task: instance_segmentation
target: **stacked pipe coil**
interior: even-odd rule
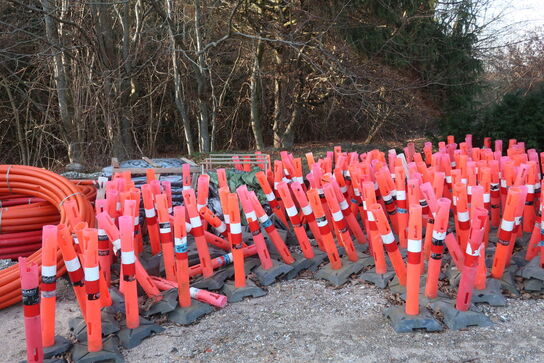
[[[94,211],[87,197],[93,197],[93,192],[90,181],[84,181],[81,188],[64,177],[47,170],[30,166],[12,165],[0,165],[0,194],[3,200],[8,199],[12,207],[2,208],[1,225],[1,232],[5,233],[0,241],[0,253],[7,255],[6,249],[14,247],[19,248],[23,245],[35,246],[38,238],[41,242],[41,230],[28,232],[33,229],[40,228],[44,224],[68,223],[64,209],[62,204],[68,199],[76,201],[81,220],[87,222],[90,226],[94,226]],[[19,269],[17,265],[13,265],[0,271],[0,310],[21,300],[21,295]],[[57,266],[58,276],[66,272],[60,251],[57,251]],[[28,259],[41,265],[41,250],[36,250]],[[31,205],[16,204],[21,202],[20,198],[29,199],[30,196]],[[19,235],[18,231],[25,234]]]

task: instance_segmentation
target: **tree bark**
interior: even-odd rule
[[[199,140],[199,152],[210,152],[209,121],[210,115],[208,102],[209,96],[209,84],[205,56],[202,50],[201,17],[200,4],[200,0],[194,0],[194,14],[195,30],[196,50],[198,55],[197,60],[197,70],[196,75],[199,112],[199,122],[198,126]]]
[[[251,104],[250,114],[252,130],[254,135],[256,148],[258,150],[262,150],[265,146],[262,133],[262,125],[260,111],[260,103],[262,90],[260,86],[261,79],[260,74],[261,64],[264,48],[264,44],[260,39],[257,44],[250,82]]]
[[[55,50],[52,56],[53,60],[55,84],[60,116],[68,149],[68,156],[71,163],[82,163],[82,155],[76,126],[73,117],[73,113],[71,109],[71,99],[69,85],[69,81],[67,76],[62,54],[58,49],[62,47],[59,36],[57,24],[54,18],[50,14],[55,14],[55,9],[49,0],[40,0],[44,14],[47,41],[52,45]]]
[[[190,156],[195,152],[193,140],[191,132],[190,123],[187,113],[184,98],[183,85],[179,69],[176,48],[176,33],[173,26],[173,0],[166,0],[166,21],[170,43],[172,62],[175,93],[175,101],[176,107],[181,117],[184,130],[184,134],[187,148],[187,152]]]

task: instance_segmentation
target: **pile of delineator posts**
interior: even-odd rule
[[[222,214],[214,214],[208,207],[209,175],[199,176],[196,193],[191,187],[189,167],[183,173],[183,206],[172,207],[170,183],[157,181],[151,168],[147,175],[147,184],[135,189],[129,173],[116,174],[111,181],[101,184],[95,204],[98,229],[90,228],[73,213],[68,216],[70,226],[46,226],[43,232],[42,300],[37,299],[37,270],[21,261],[29,360],[40,357],[41,345],[51,354],[58,352],[59,338],[55,338],[55,269],[54,252],[60,247],[84,319],[71,324],[79,342],[73,350],[74,361],[98,361],[102,359],[121,359],[112,336],[116,335],[125,347],[133,347],[147,336],[162,329],[139,315],[167,314],[169,321],[188,325],[214,309],[250,296],[257,297],[267,293],[248,278],[248,272],[261,286],[270,284],[279,278],[292,278],[305,269],[317,271],[315,276],[340,286],[357,272],[362,279],[400,293],[406,306],[388,308],[385,313],[399,332],[421,329],[436,331],[443,328],[430,311],[440,311],[446,325],[453,330],[473,325],[490,326],[490,321],[473,303],[505,304],[501,289],[516,290],[512,274],[519,274],[536,290],[542,289],[544,256],[541,223],[541,164],[537,152],[514,140],[509,140],[505,156],[501,140],[496,140],[493,150],[487,137],[482,148],[474,147],[469,134],[458,146],[452,137],[438,144],[434,153],[432,143],[427,143],[419,154],[412,143],[401,153],[373,150],[365,153],[343,152],[339,146],[317,162],[311,153],[305,155],[309,172],[304,179],[302,160],[286,152],[256,175],[273,215],[267,215],[255,192],[244,186],[230,191],[224,169],[217,169]],[[447,273],[451,287],[459,286],[454,300],[439,290],[441,273]],[[163,269],[150,275],[152,261],[159,261]],[[122,312],[126,319],[118,323],[111,316]],[[145,208],[145,222],[139,219],[139,205]],[[189,265],[190,254],[197,255],[198,264]],[[41,313],[42,337],[32,325],[40,323]],[[288,248],[288,240],[295,241],[299,248]],[[225,252],[214,259],[212,251]],[[139,287],[145,295],[138,301]],[[520,255],[515,242],[522,247]]]

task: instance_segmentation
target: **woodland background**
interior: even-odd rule
[[[87,0],[1,0],[0,11],[0,161],[51,167],[71,162],[93,165],[105,164],[112,155],[122,159],[144,155],[207,153],[211,151],[292,147],[296,142],[350,140],[366,144],[388,139],[405,140],[418,134],[433,138],[447,134],[521,138],[531,147],[544,146],[544,87],[544,41],[539,32],[527,33],[522,41],[498,44],[502,34],[485,32],[491,21],[482,25],[479,17],[493,0],[269,0]]]

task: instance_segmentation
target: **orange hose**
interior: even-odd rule
[[[94,211],[89,201],[86,197],[87,193],[92,194],[91,190],[82,192],[76,185],[65,178],[50,171],[36,167],[17,165],[0,165],[0,194],[12,194],[37,197],[45,200],[57,208],[60,213],[60,223],[68,223],[62,203],[68,199],[76,201],[81,219],[87,222],[89,226],[94,226]],[[7,307],[21,301],[20,278],[18,265],[13,265],[0,272],[0,309]],[[58,277],[66,271],[64,265],[60,251],[57,250],[57,265]],[[29,261],[35,262],[41,265],[41,249],[28,257]]]

